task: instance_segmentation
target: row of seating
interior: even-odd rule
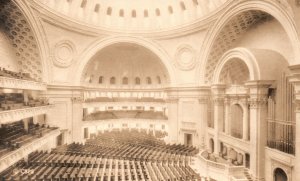
[[[8,70],[4,69],[6,68],[0,67],[0,76],[2,76],[12,78],[25,80],[36,81],[34,78],[30,77],[30,74],[29,73],[17,72],[12,71]]]
[[[140,98],[130,97],[127,98],[123,97],[113,97],[115,98],[107,97],[96,97],[94,98],[89,98],[84,101],[87,102],[149,102],[164,103],[165,101],[165,100],[160,98],[144,97]]]
[[[48,103],[46,100],[42,99],[35,99],[31,97],[28,97],[28,100],[25,102],[23,94],[19,93],[1,93],[0,96],[0,111],[10,110],[26,108],[30,107],[34,107],[39,106],[48,105]]]
[[[3,126],[0,129],[0,157],[1,157],[9,153],[9,152],[19,148],[31,142],[35,139],[39,138],[51,131],[58,128],[51,127],[44,125],[33,124],[31,121],[28,125],[28,129],[25,129],[23,124],[22,121],[18,121],[10,124],[1,125]]]
[[[168,119],[166,115],[163,114],[163,112],[147,111],[141,111],[131,110],[127,111],[119,110],[116,110],[112,111],[100,111],[94,112],[85,116],[84,119],[84,121],[98,120],[117,119],[126,118],[145,119],[168,120],[166,119]]]
[[[183,180],[181,181],[200,180],[200,178],[190,167],[176,164],[163,163],[139,161],[112,159],[93,155],[83,155],[74,153],[72,154],[64,153],[66,154],[54,153],[34,152],[29,157],[27,162],[23,161],[19,162],[16,166],[9,169],[0,174],[2,178],[9,180],[71,180],[75,179],[80,180],[119,181],[123,180],[164,181]]]
[[[1,179],[14,180],[80,180],[119,181],[123,180],[128,181],[201,181],[200,176],[193,171],[188,165],[190,157],[198,153],[196,148],[179,145],[169,145],[149,134],[143,132],[133,131],[113,131],[109,132],[100,133],[92,139],[87,140],[86,144],[73,143],[69,145],[63,145],[54,149],[50,153],[40,152],[35,152],[28,156],[28,161],[21,161],[14,166],[9,168],[0,174]]]

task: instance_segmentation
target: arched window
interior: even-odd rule
[[[144,10],[144,17],[148,17],[148,10]]]
[[[119,14],[120,17],[124,17],[124,10],[122,9],[120,9]]]
[[[185,5],[183,1],[181,1],[180,4],[181,8],[183,11],[187,9],[186,8]]]
[[[111,15],[112,13],[112,8],[110,7],[108,7],[107,11],[107,15]]]
[[[137,77],[135,79],[135,85],[140,85],[141,81],[140,83],[140,79],[141,78]]]
[[[114,85],[116,82],[116,78],[115,77],[111,77],[110,80],[110,84]]]
[[[169,13],[172,14],[173,14],[173,9],[170,5],[168,8]]]
[[[136,10],[132,10],[132,17],[135,18],[136,16]]]
[[[156,16],[160,16],[160,11],[157,7],[156,10]]]
[[[147,76],[146,81],[148,85],[152,84],[152,81],[150,77],[148,77]]]
[[[160,84],[161,84],[161,80],[160,76],[157,76],[157,83]]]
[[[287,181],[287,176],[284,170],[280,168],[276,168],[274,172],[274,180],[277,181]]]
[[[128,85],[128,77],[123,77],[122,82],[123,85]]]
[[[98,4],[96,4],[94,10],[94,12],[98,13],[100,9],[100,5]]]
[[[103,82],[103,76],[100,76],[98,82],[100,84],[104,83]]]

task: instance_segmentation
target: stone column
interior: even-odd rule
[[[243,140],[247,141],[249,136],[249,131],[248,133],[249,128],[248,130],[249,126],[248,121],[249,121],[248,116],[248,105],[246,101],[247,100],[243,100],[244,103],[245,101],[245,110],[243,112]]]
[[[252,176],[255,181],[261,181],[265,180],[265,149],[267,137],[267,131],[266,133],[267,125],[267,99],[268,89],[272,82],[273,81],[251,81],[245,84],[249,89],[250,99],[249,97],[250,109],[250,126],[251,130],[250,135],[250,172]]]
[[[178,143],[179,140],[178,139],[179,130],[178,129],[178,99],[173,98],[169,98],[167,101],[168,113],[169,131],[168,139],[170,143]]]
[[[72,132],[71,130],[72,136],[72,141],[75,142],[83,142],[84,139],[82,123],[83,123],[83,106],[82,108],[83,98],[81,97],[73,97],[71,98],[72,102]]]
[[[225,103],[225,113],[224,120],[225,122],[224,127],[225,125],[225,131],[224,129],[225,134],[229,134],[229,135],[231,134],[231,130],[230,117],[230,100],[229,98],[225,98],[224,105]]]
[[[214,152],[215,154],[219,154],[220,150],[219,136],[219,132],[223,130],[224,112],[224,101],[225,89],[225,85],[213,85],[212,88],[213,99],[214,105]]]
[[[291,71],[292,75],[290,78],[290,82],[292,82],[294,86],[294,92],[295,112],[295,120],[296,124],[295,131],[295,157],[294,164],[295,164],[292,171],[293,175],[292,176],[292,180],[298,180],[300,177],[300,65],[297,65],[289,67]]]
[[[210,90],[207,86],[207,88],[202,88],[199,93],[200,95],[198,101],[199,99],[199,111],[197,111],[197,115],[199,118],[197,126],[198,126],[197,131],[197,133],[199,137],[199,145],[198,145],[201,149],[205,149],[206,147],[206,138],[207,130],[208,112],[208,103],[210,94]]]

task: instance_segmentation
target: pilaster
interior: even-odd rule
[[[210,88],[200,89],[200,95],[198,100],[199,104],[199,109],[198,113],[199,119],[199,126],[197,130],[199,137],[199,147],[202,149],[206,148],[206,140],[205,142],[207,135],[206,137],[207,131],[208,111],[208,103],[210,95]]]
[[[245,83],[249,90],[250,97],[248,100],[250,107],[250,126],[251,130],[250,135],[250,172],[254,180],[259,181],[265,180],[265,152],[266,140],[267,136],[266,133],[267,126],[266,122],[267,114],[267,103],[268,89],[272,83],[272,81],[253,81]]]
[[[225,85],[221,84],[217,84],[219,85],[213,85],[212,88],[213,99],[214,109],[214,152],[215,154],[219,154],[220,149],[219,136],[219,132],[223,130],[224,114],[224,110],[225,92]]]
[[[170,98],[166,100],[168,111],[169,130],[169,142],[172,143],[177,143],[179,141],[178,138],[179,131],[178,126],[178,99],[174,98]]]

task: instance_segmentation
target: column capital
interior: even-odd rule
[[[198,102],[201,104],[207,104],[209,99],[209,97],[200,97],[199,99],[198,97]]]
[[[214,97],[213,100],[214,104],[217,105],[224,105],[224,100],[226,100],[222,97]]]
[[[72,102],[73,103],[83,103],[84,102],[83,97],[73,97],[71,98]]]
[[[268,101],[267,97],[261,97],[259,98],[250,98],[249,97],[248,102],[250,106],[250,108],[254,108],[252,109],[258,108],[262,106],[266,106]]]

